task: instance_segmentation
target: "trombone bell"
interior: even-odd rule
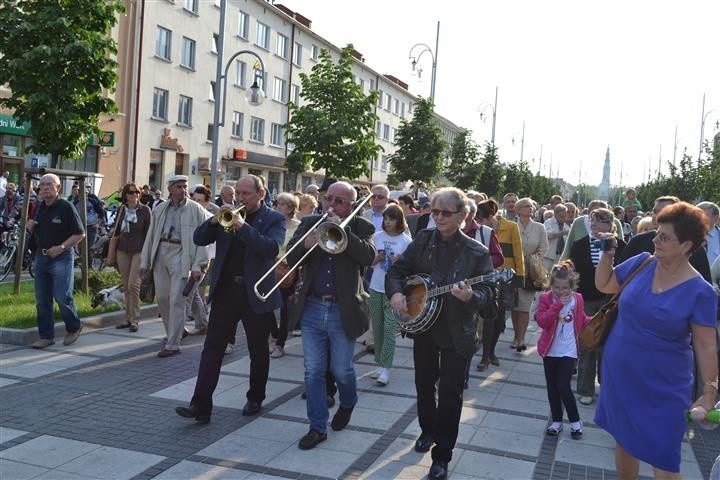
[[[332,254],[342,253],[346,249],[348,244],[346,231],[339,225],[334,223],[326,222],[319,225],[316,232],[318,244],[319,247],[326,252]]]

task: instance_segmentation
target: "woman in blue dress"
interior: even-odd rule
[[[666,206],[657,216],[658,230],[654,239],[655,257],[623,290],[620,297],[619,315],[605,345],[602,367],[603,382],[594,421],[616,439],[615,459],[619,479],[637,478],[640,460],[653,466],[655,478],[679,478],[681,443],[687,427],[683,411],[698,406],[710,410],[715,405],[718,386],[718,366],[715,327],[717,296],[712,288],[688,262],[691,253],[701,247],[709,228],[706,217],[700,209],[684,202]],[[650,254],[642,253],[613,268],[612,255],[604,255],[597,267],[595,278],[597,289],[608,294],[616,293],[623,282]],[[697,359],[703,393],[693,404],[691,395],[693,380],[693,352]]]

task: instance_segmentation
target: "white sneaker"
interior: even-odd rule
[[[270,355],[271,358],[280,358],[284,356],[285,354],[284,348],[276,345]]]
[[[376,379],[379,377],[381,369],[383,368],[379,368],[373,372],[370,376],[372,379]]]
[[[228,343],[225,350],[225,355],[229,355],[229,354],[233,353],[234,349],[235,349],[235,345],[231,343]]]
[[[268,345],[269,351],[270,353],[274,352],[274,351],[276,347],[276,339],[272,337],[270,337],[268,341]]]
[[[586,405],[591,405],[593,402],[593,397],[589,396],[581,396],[579,401],[580,401],[581,404]]]
[[[385,386],[389,383],[389,369],[386,368],[382,368],[377,379],[377,383],[380,385]]]
[[[291,333],[292,336],[294,337],[298,337],[302,335],[302,334],[301,330],[293,330]]]

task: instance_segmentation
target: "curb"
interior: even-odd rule
[[[4,327],[0,327],[0,343],[25,346],[31,344],[39,339],[38,327],[22,329],[17,329]],[[111,326],[116,324],[124,318],[125,309],[112,312],[84,317],[80,317],[85,331]],[[140,315],[141,320],[146,319],[158,317],[158,309],[157,304],[141,306]],[[55,337],[63,337],[66,333],[64,323],[61,321],[55,323]]]

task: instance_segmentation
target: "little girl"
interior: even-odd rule
[[[542,293],[539,297],[539,303],[535,318],[542,331],[541,335],[537,343],[537,351],[543,359],[543,363],[552,418],[552,422],[546,429],[547,435],[556,436],[563,430],[563,404],[571,424],[571,437],[578,440],[582,435],[582,427],[576,402],[571,387],[571,378],[579,347],[578,334],[591,319],[584,313],[584,301],[582,295],[574,291],[577,287],[579,276],[575,271],[573,263],[568,260],[552,267],[549,282],[550,290]]]
[[[389,383],[389,370],[392,365],[395,347],[396,319],[385,292],[385,275],[390,267],[405,250],[412,240],[405,232],[407,226],[402,209],[397,205],[389,204],[383,213],[382,231],[377,232],[372,236],[377,252],[373,265],[373,270],[370,285],[370,299],[369,303],[374,345],[375,360],[380,368],[372,375],[382,387]]]

